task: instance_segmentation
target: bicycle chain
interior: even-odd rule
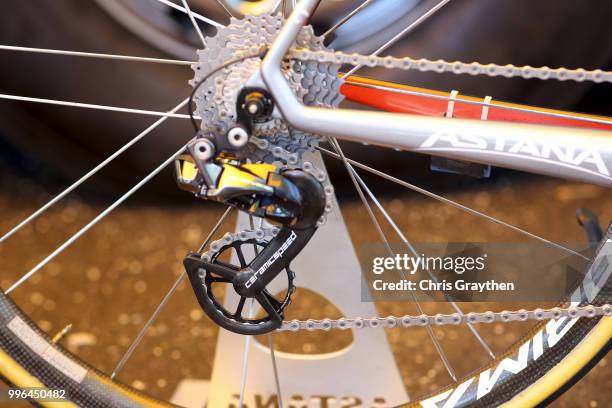
[[[578,82],[590,81],[597,83],[607,82],[612,84],[612,72],[598,69],[594,70],[559,68],[539,67],[491,64],[482,64],[477,62],[467,63],[459,61],[451,62],[443,60],[416,59],[409,57],[400,58],[389,56],[382,57],[357,54],[350,54],[342,52],[332,52],[321,50],[313,50],[301,48],[289,50],[288,58],[303,61],[313,61],[319,63],[345,64],[357,66],[361,65],[369,67],[381,67],[389,69],[415,70],[441,73],[448,72],[456,74],[485,75],[492,77],[502,76],[508,78],[520,77],[526,79],[535,78],[544,80],[553,79],[564,81],[572,80]]]
[[[612,316],[612,305],[606,304],[599,306],[592,305],[563,308],[558,307],[550,309],[537,309],[529,311],[523,309],[516,311],[488,312],[475,312],[464,314],[456,313],[450,314],[422,315],[414,316],[408,315],[401,317],[390,316],[386,317],[329,319],[317,320],[300,320],[284,321],[279,331],[292,331],[305,330],[309,331],[338,329],[342,330],[351,329],[376,328],[400,328],[451,325],[458,325],[462,323],[477,324],[488,324],[496,322],[501,322],[505,323],[515,321],[558,319],[562,317],[577,318],[583,317],[592,318],[599,316]]]
[[[234,233],[228,232],[220,239],[212,242],[209,247],[209,250],[205,252],[201,255],[201,259],[206,262],[211,262],[215,255],[224,247],[232,244],[237,241],[244,242],[252,240],[263,241],[266,239],[271,239],[277,235],[280,230],[278,227],[272,227],[270,228],[259,228],[252,230],[245,230]]]

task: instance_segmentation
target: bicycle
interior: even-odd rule
[[[611,329],[608,280],[611,269],[606,262],[612,243],[609,233],[599,232],[588,217],[583,220],[600,243],[583,282],[571,296],[572,304],[560,308],[464,314],[453,302],[456,312],[449,315],[283,321],[283,311],[290,303],[295,275],[289,264],[315,236],[334,207],[333,188],[325,171],[302,157],[303,153],[318,151],[341,160],[375,224],[379,223],[366,199],[379,203],[354,168],[361,168],[439,200],[443,198],[347,158],[335,138],[408,150],[448,159],[509,168],[612,186],[609,170],[612,159],[612,143],[608,132],[584,127],[611,129],[612,121],[604,118],[461,98],[355,77],[352,71],[339,75],[342,64],[480,75],[601,82],[612,82],[611,72],[470,64],[330,52],[306,24],[320,2],[313,0],[301,0],[286,20],[279,14],[246,17],[212,37],[205,38],[185,0],[181,9],[186,12],[207,48],[200,52],[200,61],[156,61],[194,66],[195,75],[191,96],[168,113],[89,105],[84,107],[129,111],[162,117],[154,125],[2,237],[2,242],[54,204],[169,117],[191,119],[197,136],[162,163],[154,171],[0,295],[4,323],[0,371],[6,379],[20,387],[66,388],[75,404],[89,406],[165,405],[117,382],[110,377],[84,364],[43,333],[7,296],[167,166],[175,164],[178,186],[203,198],[220,201],[256,217],[275,222],[279,227],[254,228],[226,236],[208,245],[228,210],[199,250],[184,257],[186,271],[173,288],[187,275],[204,312],[221,327],[245,335],[265,334],[276,331],[384,328],[465,324],[534,320],[550,322],[538,325],[505,354],[496,357],[475,373],[413,405],[501,405],[531,406],[543,403],[558,395],[609,350]],[[453,116],[456,103],[478,106],[481,121],[407,116],[391,113],[353,111],[339,108],[341,85],[347,94],[361,86],[361,99],[368,99],[367,89],[379,92],[441,99],[447,103],[447,116]],[[563,129],[524,124],[499,124],[485,120],[493,111],[506,109],[585,125],[581,128]],[[213,293],[212,283],[231,284],[241,299],[235,312],[229,311]],[[287,275],[288,288],[282,300],[267,291],[268,284],[279,275]],[[566,248],[469,208],[449,203],[560,249]],[[266,313],[256,318],[242,315],[247,299],[255,299]],[[7,99],[72,105],[68,102],[2,95]],[[224,252],[234,250],[240,265],[220,261]],[[333,151],[318,146],[318,134],[327,135]],[[255,247],[255,258],[247,261],[241,246]],[[449,1],[444,0],[425,14],[417,26]],[[483,385],[492,371],[501,373],[491,386]],[[521,368],[504,370],[520,353]],[[114,58],[118,56],[72,52],[80,56]],[[212,53],[224,55],[219,64],[211,57]],[[394,227],[393,219],[382,209],[385,219]],[[183,106],[189,106],[188,115],[177,113]],[[71,54],[63,51],[38,51]]]

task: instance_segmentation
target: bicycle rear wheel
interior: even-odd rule
[[[465,406],[495,406],[506,403],[522,406],[540,404],[555,396],[609,349],[612,332],[610,317],[600,317],[572,319],[563,317],[538,325],[527,333],[515,345],[473,373],[420,401],[414,401],[410,405],[437,406],[435,401],[445,401],[446,405]],[[42,386],[52,389],[66,389],[72,403],[82,406],[167,406],[165,402],[159,401],[117,381],[91,367],[50,339],[26,314],[22,313],[7,295],[0,293],[0,312],[2,319],[0,323],[0,373],[11,383],[19,387],[33,387]],[[607,303],[610,298],[610,270],[605,268],[598,283],[596,296],[580,298],[581,303],[588,304]],[[610,245],[609,234],[604,244]]]

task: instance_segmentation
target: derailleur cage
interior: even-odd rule
[[[184,264],[193,289],[202,308],[209,317],[223,328],[241,334],[253,335],[266,333],[278,328],[282,323],[284,308],[289,304],[290,296],[294,289],[292,284],[294,275],[289,268],[289,264],[304,248],[316,231],[317,221],[323,212],[324,206],[324,194],[322,186],[310,175],[302,171],[289,171],[285,176],[293,183],[300,193],[303,209],[290,227],[286,225],[274,230],[275,234],[269,242],[257,241],[249,243],[264,247],[249,264],[245,262],[241,249],[235,249],[241,264],[239,268],[219,261],[219,256],[230,247],[231,242],[209,255],[203,256],[197,253],[189,253],[184,260]],[[227,311],[215,297],[210,284],[215,281],[231,284],[235,292],[243,299],[255,299],[267,313],[267,317],[254,321],[243,318]],[[281,302],[274,298],[267,290],[267,286],[283,271],[287,271],[289,277],[288,298]],[[230,236],[229,241],[235,241]],[[246,233],[253,231],[242,231]]]
[[[183,260],[188,276],[196,294],[199,304],[208,316],[221,327],[240,334],[253,335],[267,333],[281,326],[284,315],[284,309],[291,304],[291,295],[295,292],[296,288],[293,283],[295,274],[287,264],[279,273],[285,271],[287,278],[287,291],[281,298],[271,293],[265,288],[251,296],[239,294],[239,301],[230,311],[217,296],[213,287],[217,285],[221,287],[228,285],[235,285],[236,277],[256,261],[255,260],[247,265],[242,247],[246,245],[256,247],[262,250],[269,244],[264,240],[250,239],[245,241],[236,241],[222,246],[209,261],[203,260],[199,253],[191,253]],[[218,260],[224,253],[233,249],[238,256],[240,266],[231,265]],[[250,305],[246,307],[246,301],[250,298],[254,299],[263,309],[263,315],[255,316],[250,315]]]

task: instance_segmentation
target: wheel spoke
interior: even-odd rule
[[[287,0],[279,0],[276,7],[278,8],[279,4],[281,7],[281,13],[284,21],[285,18],[286,20],[286,12]]]
[[[178,156],[184,152],[185,147],[183,146],[176,152],[155,169],[133,187],[81,229],[73,235],[48,256],[29,271],[5,291],[6,295],[10,293],[56,257],[99,222],[147,183],[167,166],[173,162]]]
[[[410,32],[415,29],[434,14],[445,5],[451,1],[449,0],[442,0],[412,23],[405,28],[399,33],[384,44],[371,54],[371,56],[377,56],[401,39]],[[362,67],[362,65],[357,65],[348,72],[349,73],[344,74],[342,78],[345,79],[354,73]]]
[[[190,61],[178,60],[146,57],[130,56],[110,54],[83,52],[43,48],[38,48],[4,45],[0,45],[0,50],[24,52],[48,54],[56,55],[85,57],[107,59],[111,59],[136,62],[147,62],[190,66],[196,62]]]
[[[280,382],[276,360],[275,355],[273,338],[272,333],[268,333],[268,340],[271,357],[271,360],[277,393],[278,407],[283,408],[283,405],[281,391]]]
[[[346,158],[347,162],[357,167],[419,193],[469,213],[476,216],[505,227],[526,236],[540,241],[550,246],[587,260],[589,260],[589,258],[569,248],[540,236],[532,233],[496,218],[436,194],[412,184],[399,179],[349,158]],[[323,148],[317,147],[317,150],[337,159],[342,160],[340,155]]]
[[[142,340],[148,328],[152,325],[159,315],[178,287],[182,282],[187,274],[184,270],[179,277],[174,283],[170,289],[165,295],[153,313],[141,329],[119,361],[110,376],[113,380],[119,372],[120,372]]]
[[[344,17],[335,24],[322,35],[323,38],[325,38],[334,32],[343,25],[355,15],[360,12],[363,8],[367,7],[373,0],[365,0],[365,1]]]
[[[205,46],[206,45],[205,38],[198,24],[195,19],[193,14],[188,4],[187,0],[181,0],[187,15],[191,21],[191,22],[201,41],[203,46]]]
[[[427,97],[428,98],[449,101],[454,101],[457,103],[462,103],[490,108],[497,108],[501,109],[528,113],[532,113],[547,116],[601,124],[612,125],[612,120],[593,118],[583,116],[557,112],[552,112],[524,107],[504,105],[491,102],[489,103],[464,99],[453,99],[449,96],[439,95],[405,89],[401,89],[372,84],[368,84],[356,81],[352,81],[349,77],[345,82],[351,85],[402,94]]]
[[[252,336],[245,336],[245,347],[243,357],[243,362],[241,383],[240,390],[239,404],[239,408],[244,408],[244,398],[245,394],[248,371],[249,362],[250,344]],[[252,297],[249,303],[249,311],[248,318],[252,317],[253,307],[253,299]]]
[[[224,213],[217,223],[213,228],[209,234],[200,247],[198,251],[200,254],[202,253],[212,237],[220,227],[220,226],[227,218],[231,213],[233,211],[233,207],[229,206],[228,206]]]
[[[224,28],[224,25],[206,17],[192,11],[192,16],[196,19],[212,25],[218,28]],[[155,0],[165,5],[188,14],[190,12],[186,8],[174,3],[169,0]]]
[[[138,109],[117,107],[114,106],[91,104],[49,99],[29,97],[6,94],[0,94],[0,99],[11,100],[26,102],[47,104],[73,107],[117,112],[138,114],[143,115],[165,117],[171,118],[190,119],[189,115],[184,114],[170,113],[155,111]],[[202,119],[198,116],[194,116],[195,119]]]
[[[123,368],[142,340],[149,327],[156,321],[165,306],[186,276],[186,271],[183,271],[179,277],[165,295],[150,317],[141,329],[119,361],[111,374],[110,378],[114,379],[119,372]],[[232,211],[232,207],[228,207],[226,210],[209,233],[202,246],[206,246]]]
[[[216,0],[217,4],[219,4],[226,12],[229,16],[230,18],[234,17],[233,13],[230,11],[223,1],[224,0]]]
[[[390,256],[395,257],[395,254],[390,245],[388,240],[379,223],[370,205],[354,175],[354,170],[344,155],[342,150],[335,138],[330,138],[330,143],[340,157],[344,165],[367,212],[370,218],[385,246]],[[455,383],[457,382],[457,378],[453,368],[437,338],[431,327],[432,326],[427,326],[427,332],[436,350],[448,373]],[[423,310],[418,300],[413,292],[410,292],[410,296],[412,301],[416,307],[419,314],[424,314]],[[405,278],[404,270],[400,271],[403,280]]]
[[[106,159],[94,168],[41,207],[1,237],[0,238],[0,243],[2,243],[26,225],[39,216],[83,183],[102,169],[125,151],[155,129],[165,121],[167,120],[167,117],[163,117],[153,124]],[[169,112],[173,113],[177,111],[185,105],[188,100],[186,99]]]
[[[351,166],[351,169],[355,177],[363,189],[374,203],[380,212],[395,231],[398,236],[410,252],[415,259],[420,257],[413,245],[409,241],[383,206],[357,172]],[[492,359],[495,359],[495,355],[492,350],[486,342],[471,323],[467,321],[468,328],[487,353]],[[455,301],[453,301],[446,291],[441,291],[445,299],[457,313],[465,314]],[[437,277],[433,274],[429,268],[424,268],[424,269],[433,281],[437,283],[438,281]]]

